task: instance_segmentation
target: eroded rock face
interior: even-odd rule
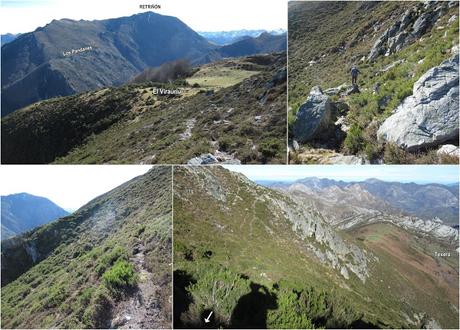
[[[388,56],[397,52],[406,46],[414,42],[430,30],[441,16],[445,14],[446,10],[454,6],[458,6],[458,1],[452,4],[445,2],[434,1],[424,4],[420,3],[409,9],[393,24],[380,35],[375,42],[368,55],[368,60],[372,62],[378,57],[382,55]]]
[[[459,57],[457,53],[455,56],[428,71],[414,84],[413,95],[405,99],[395,110],[394,114],[385,120],[377,132],[378,139],[394,143],[408,151],[415,151],[422,148],[440,145],[444,142],[458,137],[459,123],[459,83],[458,68]]]
[[[302,143],[306,142],[324,133],[333,122],[333,117],[334,107],[328,96],[324,94],[319,86],[312,87],[312,89],[305,103],[301,105],[297,113],[294,128],[294,139]]]

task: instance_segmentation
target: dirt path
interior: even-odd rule
[[[171,324],[170,320],[166,320],[165,314],[161,311],[160,303],[157,298],[161,288],[154,284],[153,275],[147,271],[145,263],[145,248],[141,243],[134,248],[138,252],[129,260],[134,264],[138,277],[138,288],[129,298],[119,303],[114,312],[114,317],[111,324],[111,328],[135,329],[150,328],[170,328]]]

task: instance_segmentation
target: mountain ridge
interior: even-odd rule
[[[166,62],[181,59],[188,60],[194,65],[212,62],[228,55],[223,47],[212,44],[176,17],[163,15],[152,12],[146,12],[123,17],[92,21],[67,19],[55,20],[31,32],[23,34],[13,41],[4,45],[2,49],[2,116],[28,105],[36,101],[88,91],[103,87],[120,86],[145,69],[158,66]],[[248,42],[253,45],[250,49],[241,49],[237,54],[243,56],[262,52],[269,48],[256,40]],[[285,50],[287,45],[272,41],[270,52]],[[280,38],[276,36],[271,36],[274,41]],[[266,44],[270,40],[265,38]]]
[[[395,181],[385,181],[372,178],[361,181],[354,181],[346,182],[327,179],[310,178],[293,181],[292,183],[279,182],[275,183],[268,183],[266,186],[284,189],[288,189],[299,183],[311,189],[317,189],[320,191],[332,186],[336,186],[343,188],[351,187],[355,185],[360,186],[383,203],[392,208],[408,215],[412,215],[417,216],[424,220],[432,220],[440,217],[446,225],[453,226],[458,225],[458,184],[453,186],[436,183],[427,184],[407,183],[403,183]]]
[[[1,196],[2,212],[1,216],[2,222],[2,240],[18,235],[61,217],[68,215],[69,213],[57,205],[46,197],[37,196],[26,193],[17,193],[8,195]]]

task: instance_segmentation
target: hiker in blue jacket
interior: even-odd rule
[[[352,85],[356,85],[357,83],[357,79],[358,75],[360,72],[356,66],[354,64],[353,67],[351,69]]]

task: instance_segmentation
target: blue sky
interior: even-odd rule
[[[139,175],[146,173],[152,167],[144,165],[106,165],[102,166],[92,165],[43,165],[39,166],[29,165],[9,165],[5,166],[1,166],[0,173],[0,195],[5,195],[24,192],[38,196],[46,197],[61,207],[69,211],[73,211],[82,206],[94,198],[102,194]]]
[[[151,1],[137,0],[80,0],[76,1],[64,0],[1,0],[2,9],[0,19],[0,29],[2,34],[8,33],[21,33],[33,31],[38,27],[45,25],[54,19],[68,18],[78,20],[83,19],[87,20],[102,19],[126,16],[145,11],[139,8],[139,4],[160,4],[161,9],[153,11],[166,15],[175,16],[179,18],[196,31],[213,31],[247,29],[265,29],[269,30],[281,28],[287,29],[287,1],[283,0],[158,0]]]
[[[458,182],[459,178],[459,167],[454,165],[361,165],[357,166],[343,165],[270,165],[266,166],[260,165],[249,165],[245,166],[225,165],[224,167],[230,170],[240,172],[252,180],[292,181],[307,177],[316,177],[347,181],[362,181],[369,178],[375,178],[386,181],[428,183],[449,183]]]

